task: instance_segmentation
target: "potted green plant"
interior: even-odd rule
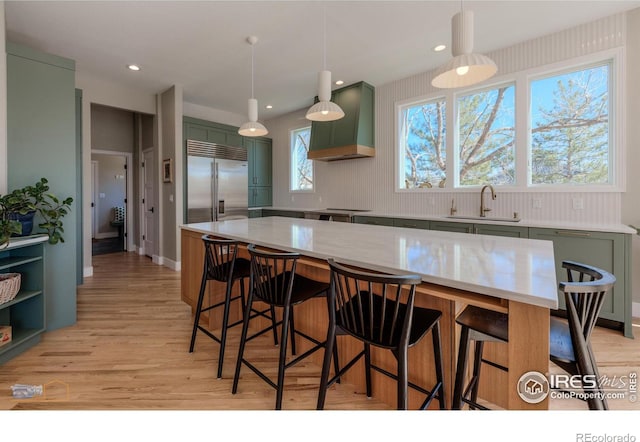
[[[73,199],[69,197],[61,200],[50,191],[47,178],[41,178],[36,184],[13,190],[10,194],[0,196],[0,233],[0,244],[7,242],[10,236],[25,236],[31,234],[34,216],[39,215],[41,222],[37,225],[49,235],[49,243],[54,244],[65,241],[62,235],[64,231],[62,219],[69,212]]]

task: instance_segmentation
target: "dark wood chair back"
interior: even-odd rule
[[[237,254],[238,242],[234,240],[219,239],[209,235],[202,235],[205,251],[204,274],[208,280],[215,280],[223,282],[228,282],[232,277]]]
[[[252,286],[255,290],[255,296],[260,300],[274,306],[282,307],[290,303],[292,293],[297,261],[301,255],[297,253],[276,252],[276,253],[258,250],[254,244],[249,244],[247,247],[251,257],[251,264]]]
[[[415,293],[416,286],[422,282],[418,275],[388,275],[368,273],[347,267],[328,259],[331,275],[330,306],[334,305],[336,312],[336,325],[345,332],[369,344],[392,349],[409,345]]]

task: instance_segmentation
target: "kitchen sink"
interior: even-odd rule
[[[454,215],[450,215],[445,218],[454,219],[476,220],[483,221],[490,221],[507,222],[511,222],[516,223],[521,221],[521,218],[493,217],[486,217],[474,216]]]

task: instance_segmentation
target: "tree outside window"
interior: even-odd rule
[[[516,181],[515,156],[515,85],[506,85],[498,88],[475,93],[458,98],[458,174],[460,186],[468,186],[481,185],[487,183],[494,185],[514,185]]]
[[[610,182],[609,163],[609,64],[600,66],[571,72],[530,82],[531,84],[531,184],[606,184]]]
[[[429,188],[440,184],[444,185],[444,181],[446,177],[446,123],[445,118],[446,106],[444,100],[437,100],[404,107],[401,111],[401,129],[400,143],[403,154],[401,158],[403,174],[399,187],[404,189]]]
[[[291,131],[290,148],[291,155],[290,160],[291,173],[290,174],[290,191],[313,191],[313,161],[306,158],[309,150],[309,146],[311,127],[306,127]]]

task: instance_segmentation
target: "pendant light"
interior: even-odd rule
[[[258,117],[258,103],[254,96],[254,46],[257,42],[258,38],[254,36],[248,36],[247,41],[251,46],[251,97],[248,101],[248,115],[249,121],[245,123],[239,128],[238,133],[243,136],[254,137],[263,136],[269,133],[266,127],[257,121]]]
[[[323,4],[323,70],[318,73],[318,103],[314,104],[306,113],[306,119],[313,121],[331,121],[340,119],[344,117],[344,112],[339,106],[331,101],[331,72],[326,69],[326,8]]]
[[[452,17],[452,59],[437,70],[431,84],[438,88],[454,88],[467,86],[481,82],[493,76],[497,71],[497,67],[494,61],[484,55],[473,53],[474,35],[474,18],[473,11],[463,10],[461,1],[461,11]]]

